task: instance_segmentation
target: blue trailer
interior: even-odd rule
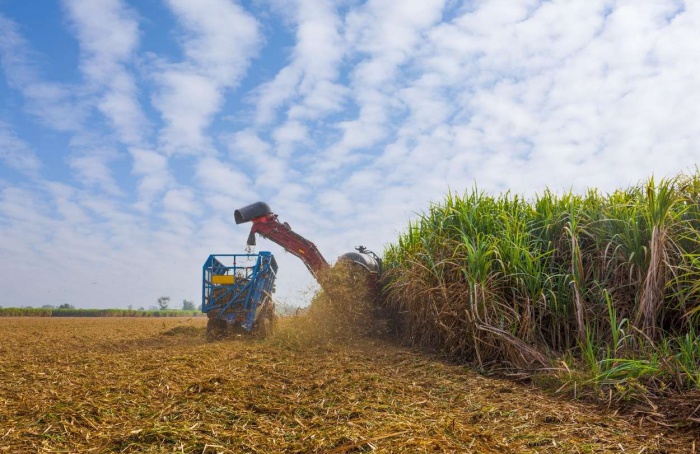
[[[256,254],[218,254],[210,255],[203,266],[202,285],[202,311],[208,315],[207,338],[211,340],[234,334],[254,334],[264,338],[271,332],[275,316],[272,296],[278,266],[271,252],[262,251]]]

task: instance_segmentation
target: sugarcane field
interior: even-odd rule
[[[592,191],[585,196],[545,194],[534,201],[506,194],[496,197],[477,191],[449,195],[407,229],[381,257],[360,246],[330,267],[314,245],[280,222],[267,204],[257,202],[235,211],[237,224],[252,223],[249,247],[257,234],[299,254],[322,285],[306,310],[282,317],[275,313],[271,291],[278,266],[270,252],[210,256],[203,267],[203,317],[137,317],[127,313],[110,317],[0,317],[2,338],[0,355],[1,449],[7,452],[494,452],[696,452],[700,406],[696,293],[700,244],[697,176],[680,176],[605,195]]]
[[[0,454],[94,453],[253,454],[453,453],[458,454],[700,454],[700,0],[0,0]]]

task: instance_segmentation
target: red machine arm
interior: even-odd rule
[[[271,214],[251,220],[253,223],[249,238],[248,245],[256,233],[276,243],[282,247],[288,252],[300,258],[317,280],[331,267],[312,242],[295,233],[287,223],[280,223],[277,218],[277,215]]]
[[[281,246],[288,252],[300,258],[320,284],[323,279],[323,275],[330,269],[330,265],[321,254],[313,243],[293,231],[287,223],[280,223],[267,204],[258,202],[235,211],[235,219],[237,224],[252,221],[252,225],[247,244],[251,246],[255,244],[255,234],[259,234]]]

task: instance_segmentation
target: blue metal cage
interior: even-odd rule
[[[274,283],[278,266],[272,253],[262,251],[257,254],[215,254],[209,256],[203,267],[202,290],[202,311],[208,314],[209,318],[226,321],[229,325],[238,326],[248,332],[252,330],[265,303],[271,300],[271,295],[274,290]]]

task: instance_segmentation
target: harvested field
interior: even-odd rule
[[[554,399],[530,388],[510,382],[486,378],[461,367],[448,364],[378,340],[360,340],[341,345],[328,343],[305,345],[284,334],[264,341],[240,338],[206,344],[204,337],[205,319],[84,319],[24,318],[0,320],[0,452],[185,452],[189,453],[288,452],[473,452],[477,453],[576,452],[690,453],[695,451],[694,433],[673,433],[660,427],[642,426],[586,404]]]

